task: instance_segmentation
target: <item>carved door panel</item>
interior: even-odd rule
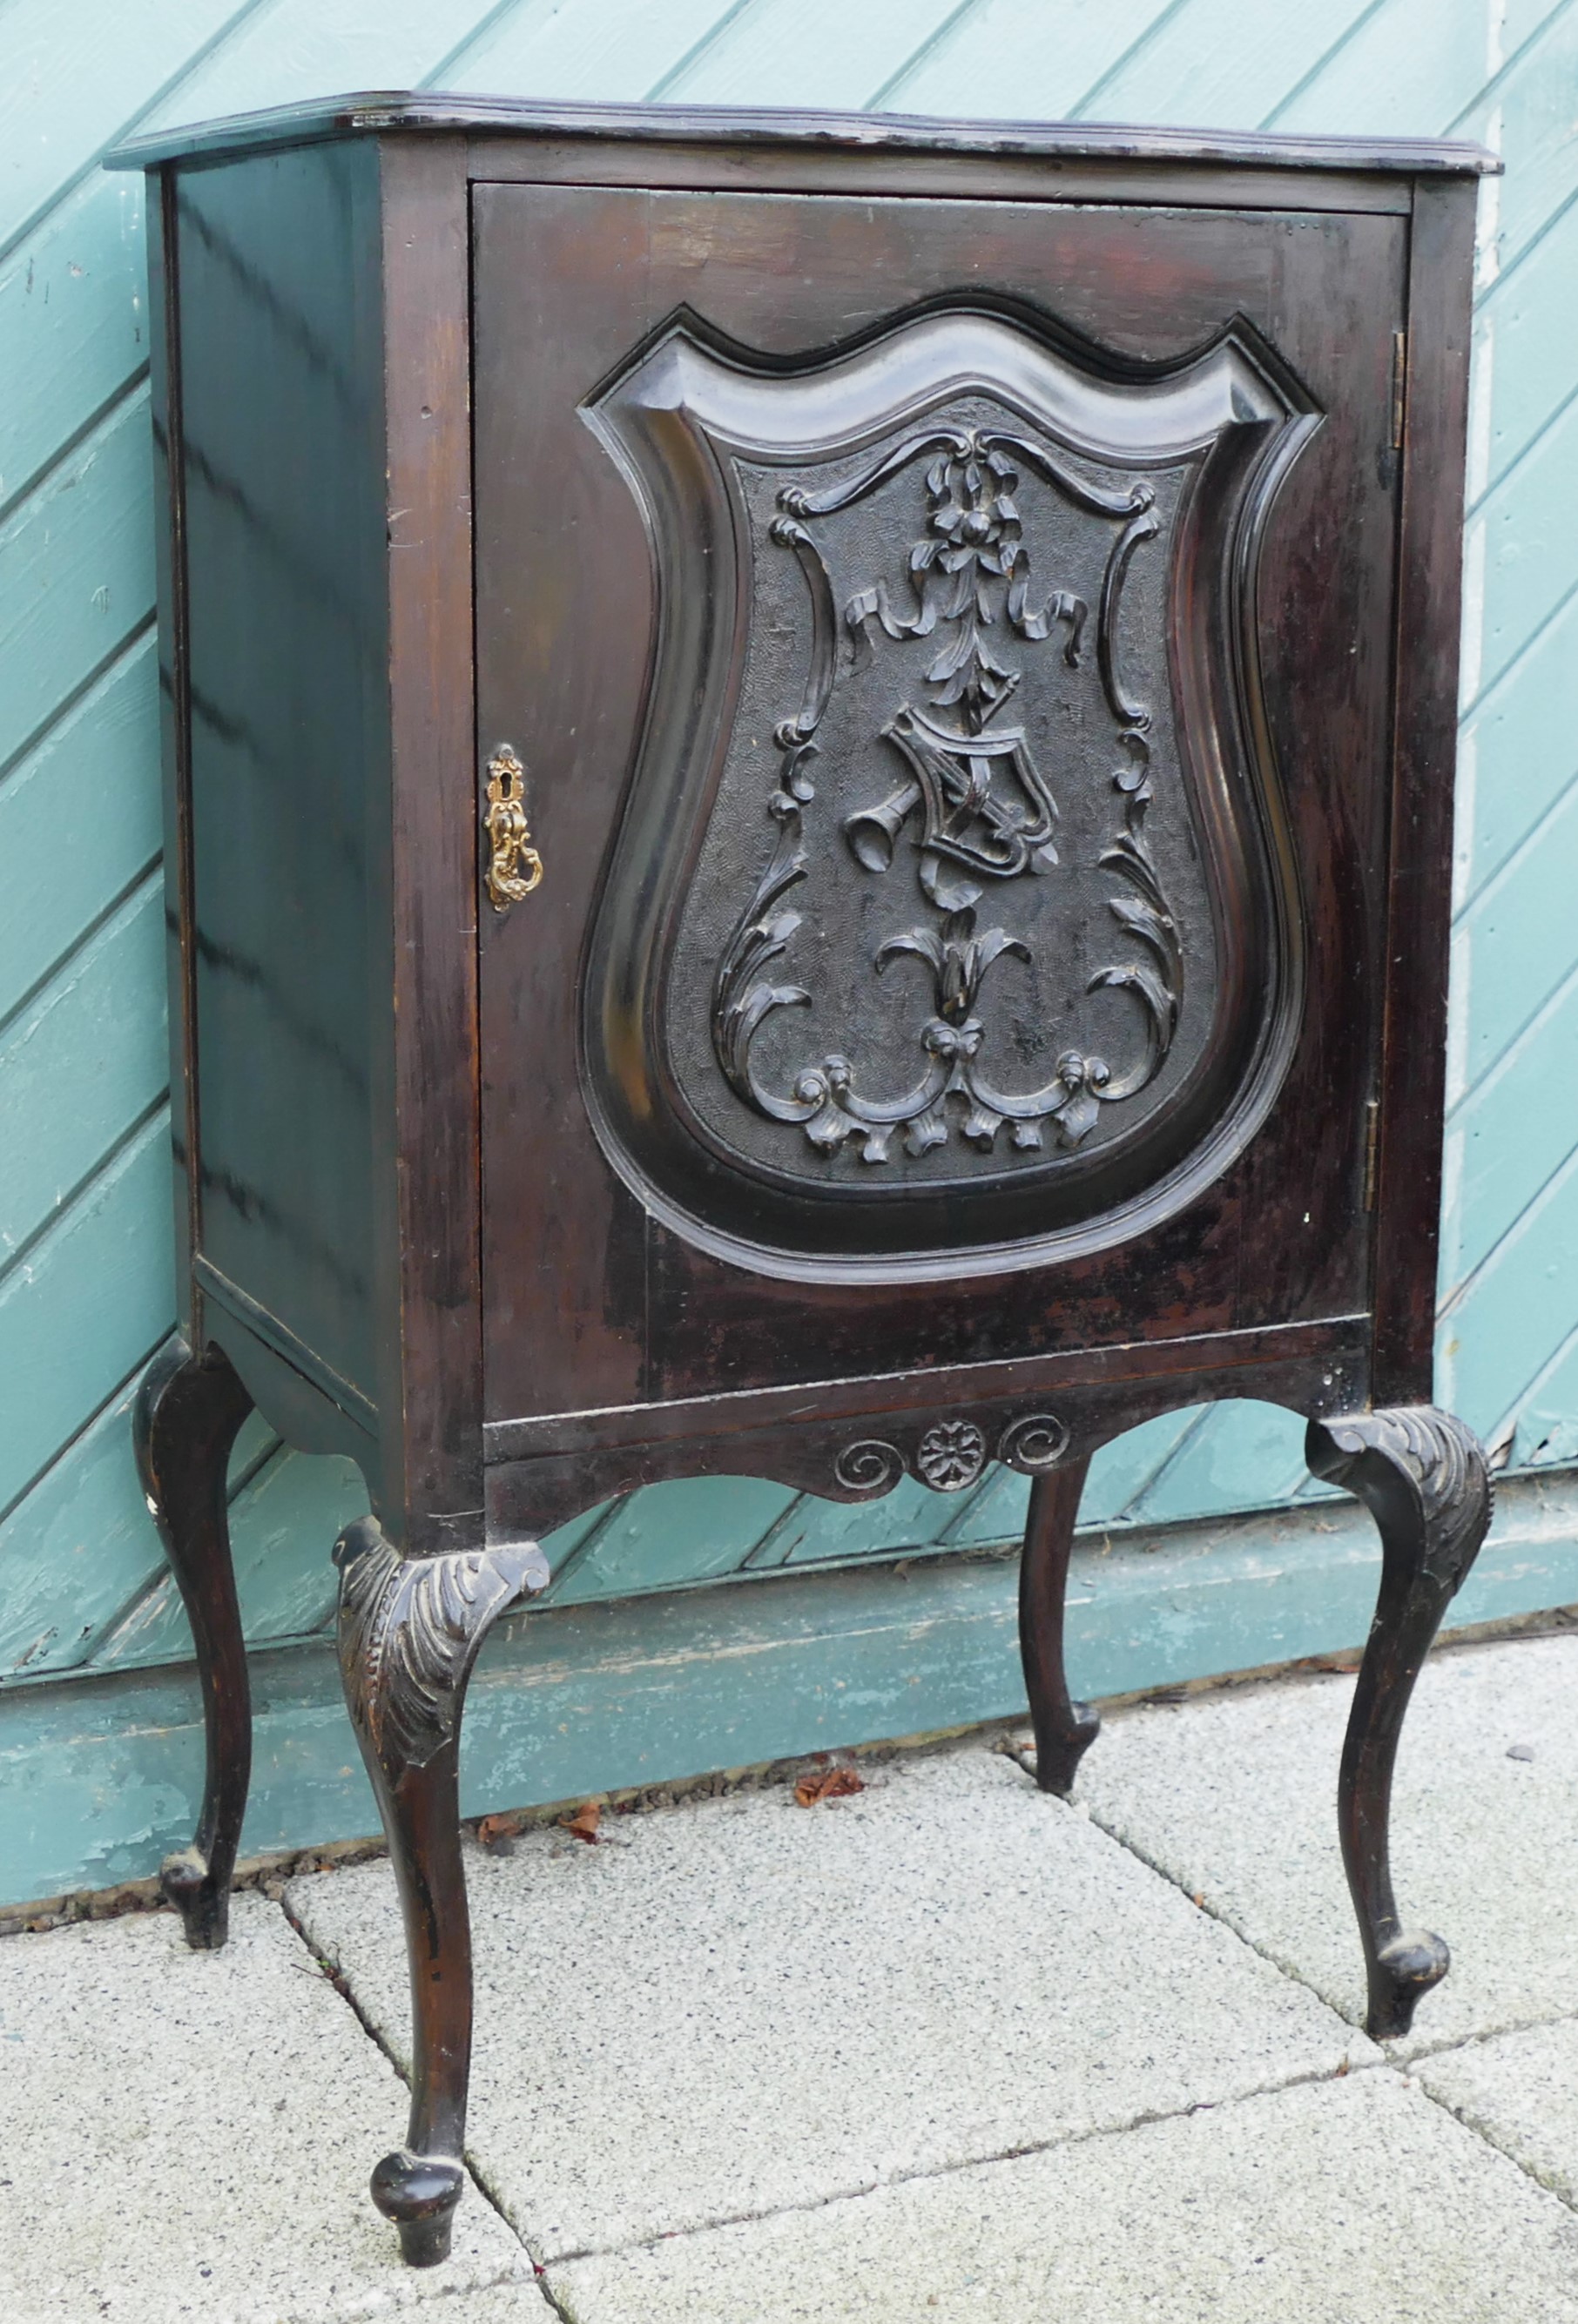
[[[1133,1334],[1136,1283],[1184,1330],[1243,1323],[1244,1235],[1266,1132],[1328,1151],[1347,1180],[1374,1035],[1364,906],[1382,844],[1390,521],[1386,362],[1402,286],[1396,221],[508,187],[477,195],[479,731],[506,840],[517,786],[544,870],[540,887],[484,915],[484,1251],[494,1415],[763,1383],[806,1362],[773,1352],[793,1304],[827,1325],[829,1370],[857,1370]],[[1288,1282],[1285,1313],[1344,1313],[1365,1300],[1363,1222],[1329,1213]],[[1347,271],[1348,345],[1315,303]],[[531,1342],[569,1320],[570,1359],[542,1368]]]

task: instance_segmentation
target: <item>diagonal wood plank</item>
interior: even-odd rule
[[[832,1562],[922,1549],[936,1542],[959,1511],[957,1500],[907,1478],[880,1502],[864,1506],[834,1503],[800,1494],[743,1561],[751,1570]]]
[[[1514,264],[1545,229],[1555,210],[1578,189],[1578,137],[1574,134],[1573,94],[1578,79],[1578,0],[1557,0],[1471,102],[1442,127],[1445,134],[1479,139],[1508,157],[1508,174],[1496,189],[1493,203],[1496,251],[1491,281]]]
[[[1578,1464],[1578,1331],[1574,1331],[1561,1345],[1518,1401],[1510,1456],[1512,1467],[1536,1469]]]
[[[156,874],[146,879],[18,1016],[0,1040],[0,1277],[164,1097],[169,1070],[163,1008],[156,998],[164,960],[163,884]]]
[[[80,180],[73,180],[0,266],[0,369],[10,370],[13,385],[0,410],[0,509],[14,497],[116,396],[125,392],[147,357],[142,180],[97,170],[94,147]],[[418,84],[480,14],[475,0],[411,0],[381,8],[325,10],[309,0],[273,0],[261,15],[231,10],[224,34],[192,58],[167,89],[148,89],[135,114],[138,127],[147,129],[355,87]]]
[[[731,16],[721,31],[685,68],[664,80],[661,92],[666,101],[858,109],[893,80],[895,54],[927,42],[957,11],[957,0],[869,0],[854,13],[841,0],[752,0],[752,5]]]
[[[0,528],[0,767],[7,766],[36,740],[149,620],[152,601],[152,484],[145,391],[128,397]]]
[[[1123,1513],[1126,1522],[1151,1526],[1179,1522],[1227,1510],[1275,1506],[1306,1476],[1302,1453],[1306,1423],[1301,1416],[1269,1404],[1233,1400],[1214,1406]]]
[[[6,71],[0,82],[0,252],[37,219],[167,86],[261,4],[261,0],[161,0],[156,8],[125,8],[110,0],[12,0],[5,17]]]
[[[1578,1146],[1578,1078],[1570,1066],[1578,1050],[1578,972],[1573,972],[1527,1025],[1504,1047],[1489,1071],[1460,1103],[1448,1122],[1441,1266],[1442,1300],[1449,1300],[1513,1227]]]
[[[136,381],[148,359],[142,180],[95,171],[55,207],[0,265],[0,373],[9,383],[0,403],[0,511],[8,511]]]
[[[634,1491],[592,1536],[587,1551],[557,1578],[544,1602],[567,1605],[662,1589],[734,1573],[744,1563],[756,1544],[797,1498],[790,1489],[760,1480],[705,1477]]]
[[[922,49],[911,65],[895,64],[881,100],[888,109],[990,118],[1071,118],[1084,100],[1168,11],[1165,0],[1071,0],[1055,8],[1026,8],[1023,0],[980,0],[967,14],[946,25],[935,43]]]
[[[1477,559],[1482,561],[1482,640],[1478,656],[1472,657],[1468,710],[1471,714],[1491,688],[1500,684],[1565,607],[1578,584],[1578,405],[1573,405],[1543,434],[1502,484],[1489,494],[1468,523],[1464,554],[1471,574]]]
[[[1463,864],[1462,885],[1466,898],[1506,863],[1556,805],[1578,773],[1578,592],[1573,592],[1538,638],[1527,641],[1515,666],[1497,683],[1484,687],[1465,716],[1461,736],[1458,850]]]
[[[0,1025],[54,971],[115,902],[152,872],[160,849],[156,653],[152,633],[143,632],[0,784]],[[93,814],[80,812],[87,798],[93,799]]]
[[[1524,843],[1480,889],[1458,920],[1453,936],[1453,972],[1462,1021],[1461,1040],[1463,1078],[1470,1092],[1578,966],[1578,916],[1569,912],[1573,863],[1578,856],[1578,785],[1570,786]]]
[[[1572,1285],[1578,1277],[1578,1153],[1569,1157],[1528,1204],[1478,1270],[1448,1300],[1442,1318],[1440,1362],[1444,1396],[1481,1432],[1496,1437],[1510,1434],[1520,1401],[1573,1327]]]
[[[1369,0],[1342,0],[1324,10],[1246,10],[1240,0],[1186,0],[1186,5],[1162,13],[1153,28],[1075,108],[1077,117],[1195,124],[1241,129],[1254,129],[1365,14]]]
[[[1499,274],[1482,296],[1476,322],[1475,353],[1487,379],[1482,410],[1476,412],[1484,471],[1474,485],[1475,508],[1507,480],[1548,428],[1565,416],[1573,400],[1578,345],[1570,287],[1578,268],[1578,195],[1569,193],[1546,221],[1547,229],[1526,247],[1512,268]]]
[[[173,1310],[172,1263],[167,1233],[152,1230],[171,1201],[168,1120],[161,1112],[143,1127],[107,1167],[90,1189],[0,1284],[0,1376],[7,1384],[0,1406],[0,1511],[7,1511],[99,1406],[165,1336]]]
[[[125,1383],[0,1524],[0,1674],[8,1678],[66,1670],[84,1660],[100,1632],[162,1565],[162,1557],[139,1492],[128,1452],[134,1380]]]
[[[337,92],[420,85],[432,65],[452,51],[486,12],[477,0],[340,0],[331,8],[311,0],[271,0],[266,12],[249,17],[150,108],[143,126],[159,127]]]
[[[571,100],[632,102],[646,98],[734,12],[727,0],[672,0],[656,9],[646,0],[521,0],[521,5],[489,15],[485,27],[443,66],[435,85],[457,91]]]
[[[1462,114],[1517,44],[1518,34],[1500,24],[1499,6],[1483,0],[1386,0],[1386,5],[1367,14],[1326,63],[1284,104],[1267,114],[1268,124],[1286,132],[1435,136]],[[1550,11],[1551,0],[1529,0],[1519,23],[1531,32]]]

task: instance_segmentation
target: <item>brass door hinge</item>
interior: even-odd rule
[[[523,798],[524,770],[513,749],[503,744],[488,761],[487,807],[484,822],[490,845],[486,886],[494,909],[502,913],[531,893],[541,881],[544,868],[539,853],[531,846]]]
[[[1365,1120],[1362,1207],[1365,1212],[1373,1211],[1376,1202],[1379,1153],[1380,1101],[1372,1098],[1366,1105]]]
[[[1407,332],[1399,330],[1393,334],[1390,401],[1390,447],[1398,451],[1403,446],[1405,426],[1407,359]]]

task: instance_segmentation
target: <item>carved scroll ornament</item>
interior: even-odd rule
[[[835,1480],[846,1492],[873,1499],[890,1490],[909,1470],[933,1491],[962,1491],[978,1481],[991,1458],[1034,1476],[1057,1465],[1069,1447],[1069,1432],[1055,1415],[1033,1412],[1018,1417],[999,1431],[994,1446],[982,1425],[966,1417],[930,1423],[910,1443],[909,1454],[887,1439],[862,1438],[849,1443],[835,1456]]]
[[[771,540],[795,552],[811,592],[813,647],[807,688],[798,714],[779,725],[780,783],[767,805],[779,834],[771,861],[720,959],[715,989],[713,1033],[719,1063],[735,1093],[764,1116],[800,1126],[812,1146],[828,1153],[854,1138],[864,1162],[886,1163],[898,1129],[911,1157],[946,1142],[955,1118],[964,1137],[990,1150],[1006,1123],[1011,1150],[1038,1151],[1048,1121],[1064,1148],[1076,1148],[1095,1125],[1101,1106],[1133,1097],[1155,1076],[1173,1043],[1184,990],[1184,955],[1172,910],[1144,836],[1152,712],[1127,696],[1117,677],[1117,627],[1124,579],[1134,550],[1158,532],[1151,485],[1105,493],[1026,435],[940,428],[911,437],[830,490],[782,487]],[[781,900],[810,875],[802,819],[816,793],[807,768],[835,678],[830,575],[806,521],[847,509],[925,461],[926,519],[898,583],[881,577],[853,594],[842,612],[854,669],[872,655],[872,626],[891,640],[936,638],[925,708],[903,704],[881,728],[909,770],[886,798],[845,818],[843,833],[858,862],[875,874],[888,871],[900,831],[918,820],[917,885],[939,917],[889,936],[873,955],[876,974],[904,955],[931,971],[935,1013],[918,1028],[920,1077],[894,1096],[868,1096],[849,1057],[832,1054],[799,1072],[789,1092],[771,1089],[754,1069],[752,1043],[772,1011],[811,1001],[805,985],[775,982],[768,973],[802,923]],[[975,1008],[984,975],[1004,954],[1030,958],[1027,942],[999,927],[976,934],[980,882],[1047,872],[1057,862],[1057,805],[1020,726],[990,726],[1020,683],[1021,669],[1005,659],[1006,632],[1038,645],[1063,629],[1062,660],[1079,668],[1090,607],[1069,590],[1056,587],[1038,608],[1016,492],[1020,466],[1032,467],[1074,506],[1114,524],[1097,612],[1096,652],[1121,761],[1112,779],[1121,803],[1119,825],[1099,861],[1127,883],[1109,908],[1139,952],[1092,975],[1087,990],[1129,989],[1142,1004],[1143,1048],[1118,1074],[1103,1055],[1066,1047],[1049,1083],[1025,1092],[998,1087],[980,1056],[987,1033]]]

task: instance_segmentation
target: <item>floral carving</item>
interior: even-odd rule
[[[1056,621],[1066,624],[1066,662],[1077,668],[1089,607],[1071,592],[1055,589],[1039,612],[1029,602],[1029,558],[1018,505],[1012,496],[1020,477],[1007,449],[1012,439],[973,429],[944,432],[937,439],[944,447],[927,471],[927,528],[909,552],[911,608],[895,605],[882,580],[855,594],[845,611],[845,622],[869,651],[868,622],[874,618],[891,638],[928,637],[940,627],[944,635],[926,677],[938,707],[960,706],[967,733],[978,733],[1018,685],[1020,673],[1005,664],[985,633],[1001,621],[1028,641],[1045,639]],[[821,513],[838,503],[836,495],[808,496],[792,491],[782,499],[800,513]]]
[[[1136,1095],[1159,1071],[1177,1029],[1185,967],[1178,931],[1142,827],[1151,794],[1149,708],[1128,696],[1118,672],[1114,640],[1125,576],[1135,550],[1159,530],[1149,484],[1118,492],[1090,483],[1032,438],[978,428],[940,427],[904,440],[827,491],[782,488],[771,538],[797,555],[811,594],[813,648],[801,708],[776,729],[780,779],[767,805],[779,831],[771,857],[720,957],[714,990],[714,1050],[735,1094],[766,1118],[798,1126],[813,1147],[830,1156],[853,1139],[864,1163],[886,1164],[899,1129],[904,1151],[916,1157],[959,1135],[989,1152],[1006,1124],[1010,1152],[1041,1151],[1047,1125],[1063,1148],[1076,1148],[1097,1125],[1102,1106]],[[908,955],[931,970],[936,1012],[918,1027],[918,1074],[893,1096],[862,1090],[854,1060],[836,1052],[803,1065],[786,1092],[757,1072],[752,1045],[773,1011],[810,1003],[807,987],[772,975],[803,918],[785,899],[809,874],[803,818],[816,794],[808,771],[817,729],[839,676],[832,578],[809,524],[891,484],[925,456],[925,522],[895,589],[881,578],[854,592],[842,612],[851,670],[871,659],[875,632],[891,639],[937,639],[925,674],[927,705],[902,704],[881,729],[908,770],[886,798],[846,818],[844,836],[862,868],[879,876],[891,869],[900,836],[917,816],[917,884],[939,918],[887,937],[872,957],[876,974]],[[1053,588],[1038,606],[1031,598],[1030,558],[1016,491],[1023,467],[1033,468],[1075,507],[1115,523],[1097,614],[1096,657],[1103,696],[1118,732],[1121,827],[1097,860],[1125,884],[1109,908],[1138,953],[1095,972],[1086,990],[1126,989],[1141,1006],[1143,1051],[1126,1071],[1074,1044],[1059,1054],[1052,1080],[1027,1093],[1002,1088],[981,1061],[987,1028],[974,1010],[983,977],[1005,954],[1030,962],[1029,945],[999,927],[977,932],[974,915],[987,882],[1046,872],[1057,864],[1057,805],[1021,728],[991,724],[1024,674],[1005,658],[1010,635],[1034,646],[1062,627],[1065,664],[1081,666],[1090,608],[1071,590]]]
[[[946,1492],[961,1490],[976,1480],[985,1463],[986,1443],[983,1432],[974,1422],[953,1421],[936,1424],[921,1437],[915,1463],[922,1480],[934,1489]]]

